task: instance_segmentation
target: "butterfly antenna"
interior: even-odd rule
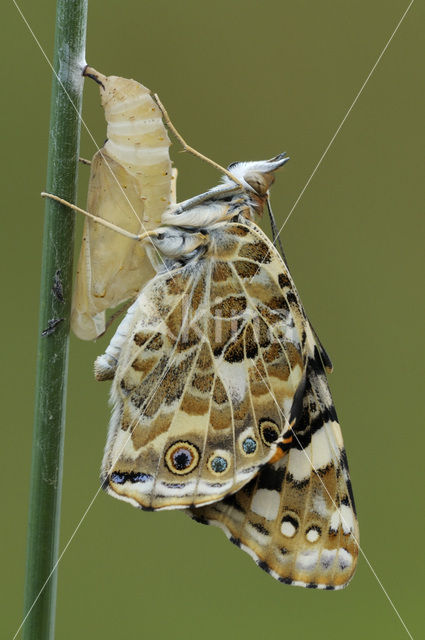
[[[187,151],[196,157],[206,162],[224,174],[240,187],[241,189],[245,190],[246,186],[235,176],[225,168],[193,148],[189,146],[177,130],[171,121],[167,112],[158,95],[154,93],[153,97],[163,115],[164,122],[180,143],[185,151]]]
[[[286,265],[287,263],[286,257],[284,252],[279,233],[277,227],[275,219],[271,206],[270,199],[269,195],[267,195],[267,208],[270,220],[271,229],[272,235],[272,240],[273,244],[279,251]]]

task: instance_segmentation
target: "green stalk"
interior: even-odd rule
[[[56,564],[58,555],[60,507],[61,497],[67,373],[74,231],[74,213],[54,201],[46,200],[40,297],[39,334],[31,479],[23,630],[23,640],[53,640],[54,634],[57,576]],[[54,69],[60,80],[53,74],[47,176],[47,191],[59,195],[68,201],[75,202],[76,194],[83,81],[82,73],[85,63],[85,48],[87,9],[87,0],[58,0],[56,17]]]

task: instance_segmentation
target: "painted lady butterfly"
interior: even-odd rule
[[[276,170],[288,160],[284,154],[267,161],[238,163],[228,167],[247,189],[235,188],[230,196],[231,180],[224,178],[225,184],[180,205],[163,215],[164,226],[148,234],[150,241],[163,258],[153,279],[146,284],[120,325],[104,355],[95,360],[96,379],[113,379],[111,398],[114,406],[102,468],[102,484],[111,495],[147,510],[185,508],[196,521],[221,527],[232,542],[250,554],[259,566],[281,582],[313,588],[334,589],[344,587],[354,572],[358,551],[358,530],[346,456],[325,373],[332,365],[309,322],[286,264],[253,219],[262,210]]]

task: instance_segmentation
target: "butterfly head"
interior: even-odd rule
[[[250,195],[252,193],[261,198],[265,198],[270,188],[274,181],[274,175],[275,171],[283,166],[290,158],[284,152],[271,159],[263,161],[237,162],[233,163],[228,166],[228,170],[245,186]],[[222,181],[226,184],[231,185],[232,181],[229,177],[225,176]]]

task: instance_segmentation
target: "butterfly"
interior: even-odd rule
[[[175,184],[176,172],[172,168],[169,153],[170,140],[163,122],[161,112],[148,89],[136,81],[116,76],[106,76],[88,66],[83,74],[97,81],[107,124],[107,141],[92,159],[88,192],[87,207],[92,214],[122,227],[135,234],[158,227],[161,221],[161,216],[168,206],[175,203]],[[90,219],[86,219],[78,265],[72,305],[71,325],[74,332],[80,339],[94,340],[106,330],[105,310],[114,307],[138,294],[142,285],[154,275],[154,271],[142,245],[110,230]]]
[[[223,183],[163,213],[161,227],[146,234],[146,248],[155,267],[155,276],[144,285],[105,351],[94,363],[97,380],[112,380],[111,397],[113,408],[101,472],[102,486],[111,495],[146,510],[183,509],[196,521],[220,527],[231,541],[254,558],[258,566],[283,583],[313,588],[338,589],[346,585],[355,569],[358,552],[358,528],[345,448],[325,374],[333,365],[308,320],[286,262],[254,220],[265,205],[275,173],[289,159],[283,154],[266,161],[235,163],[228,168],[238,180],[238,186],[225,176]]]

